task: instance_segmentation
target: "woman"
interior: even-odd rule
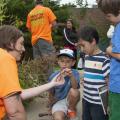
[[[77,33],[75,27],[74,28],[72,19],[68,19],[66,22],[66,26],[63,31],[63,35],[64,35],[63,39],[64,43],[64,48],[68,48],[74,51],[75,58],[77,61],[77,51],[76,47],[77,43]],[[76,65],[73,67],[76,68]]]

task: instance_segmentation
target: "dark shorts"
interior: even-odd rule
[[[94,104],[90,103],[83,99],[82,102],[83,112],[82,117],[83,119],[81,120],[108,120],[108,116],[106,114],[105,116],[102,108],[102,105]]]
[[[55,53],[55,49],[52,44],[53,43],[50,43],[43,39],[39,39],[37,43],[33,46],[33,57],[36,58],[40,57],[40,56],[54,54]]]
[[[120,118],[120,94],[118,93],[109,92],[109,102],[110,112],[110,116],[109,120],[119,120]]]

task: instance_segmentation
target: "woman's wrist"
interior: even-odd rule
[[[50,88],[54,87],[55,85],[55,83],[53,82],[49,82],[48,84]]]

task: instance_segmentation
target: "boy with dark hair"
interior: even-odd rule
[[[65,120],[66,115],[68,115],[68,116],[71,120],[72,118],[77,119],[77,114],[76,116],[77,109],[76,111],[76,106],[80,98],[79,86],[80,80],[79,72],[76,70],[71,68],[75,63],[75,59],[74,52],[72,50],[68,49],[62,49],[59,54],[58,57],[58,64],[61,70],[57,71],[50,76],[49,81],[50,81],[58,74],[62,75],[61,76],[61,80],[62,79],[66,80],[64,84],[57,87],[55,87],[52,89],[51,89],[49,93],[50,93],[49,98],[51,108],[54,119],[55,120]]]
[[[98,7],[104,12],[106,16],[109,21],[114,23],[115,25],[114,33],[111,40],[111,46],[109,46],[106,50],[107,54],[110,56],[111,56],[110,72],[109,89],[110,93],[109,91],[109,98],[110,114],[110,120],[116,120],[120,118],[120,0],[100,0],[98,3]]]
[[[107,116],[105,115],[102,107],[102,103],[99,95],[98,88],[107,84],[107,79],[109,72],[109,60],[105,54],[100,50],[98,46],[99,40],[99,36],[97,31],[93,27],[85,26],[80,31],[78,37],[78,45],[82,46],[83,48],[83,52],[86,54],[84,68],[84,78],[83,87],[84,85],[83,92],[83,99],[82,103],[83,107],[83,120],[107,120]]]

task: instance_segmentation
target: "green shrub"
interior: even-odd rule
[[[50,64],[53,68],[55,65],[55,56],[51,56],[47,57],[47,56],[43,58],[41,59],[42,58],[38,58],[34,60],[23,61],[22,64],[19,65],[19,75],[21,86],[24,88],[34,87],[42,84],[47,82],[48,76],[49,75],[48,71],[50,66],[49,66]]]

